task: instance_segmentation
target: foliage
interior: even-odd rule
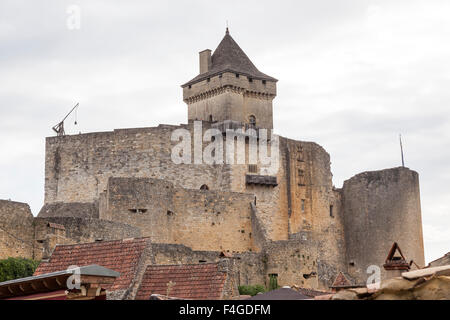
[[[254,296],[260,292],[264,293],[265,291],[266,293],[266,288],[262,285],[243,285],[238,287],[240,295],[247,295]]]
[[[277,279],[278,276],[275,274],[270,274],[269,277],[269,291],[271,291],[279,288],[278,284]]]
[[[16,279],[21,278],[32,276],[34,272],[39,264],[39,261],[29,259],[21,258],[7,258],[9,259],[0,260],[0,282],[2,282]]]

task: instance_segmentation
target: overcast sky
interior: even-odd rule
[[[403,134],[406,166],[420,173],[421,196],[426,262],[438,258],[450,250],[450,1],[440,1],[339,1],[335,0],[295,1],[128,1],[0,0],[0,198],[29,203],[35,216],[43,205],[45,137],[54,135],[51,129],[76,102],[80,102],[77,127],[72,116],[66,123],[66,133],[102,131],[120,128],[186,123],[188,109],[182,100],[181,85],[198,74],[198,52],[208,48],[214,50],[224,35],[227,19],[233,37],[261,71],[278,79],[278,95],[274,102],[274,125],[276,133],[294,139],[318,142],[331,154],[334,185],[341,188],[343,181],[362,171],[382,169],[401,165],[398,135]],[[81,10],[81,29],[71,30],[67,26],[69,5],[77,5]]]

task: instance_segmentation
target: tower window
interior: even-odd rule
[[[330,205],[330,209],[329,214],[330,212],[330,217],[334,217],[333,206],[334,205]]]
[[[301,211],[304,212],[305,212],[305,199],[302,199],[301,202]]]

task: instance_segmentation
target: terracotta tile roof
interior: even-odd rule
[[[338,276],[337,276],[332,285],[331,288],[335,288],[351,286],[351,284],[350,282],[345,276],[342,272],[339,272]]]
[[[137,239],[120,240],[71,245],[57,245],[49,261],[41,263],[33,275],[39,275],[64,270],[73,265],[80,266],[85,266],[95,264],[119,272],[120,275],[111,287],[105,289],[114,290],[125,289],[129,287],[135,275],[139,260],[143,251],[147,245],[147,238],[141,238]]]
[[[141,283],[141,285],[136,296],[136,300],[148,300],[152,294],[167,295],[168,285],[171,281],[173,283],[168,296],[179,298],[197,300],[216,300],[221,298],[227,274],[218,270],[218,264],[198,264],[196,265],[170,265],[148,266]]]

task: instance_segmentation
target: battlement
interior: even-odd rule
[[[231,92],[249,95],[249,96],[253,95],[262,99],[271,100],[276,97],[276,83],[272,81],[254,79],[244,75],[240,75],[237,73],[225,72],[202,81],[183,87],[183,100],[188,104],[200,101],[227,92]]]

